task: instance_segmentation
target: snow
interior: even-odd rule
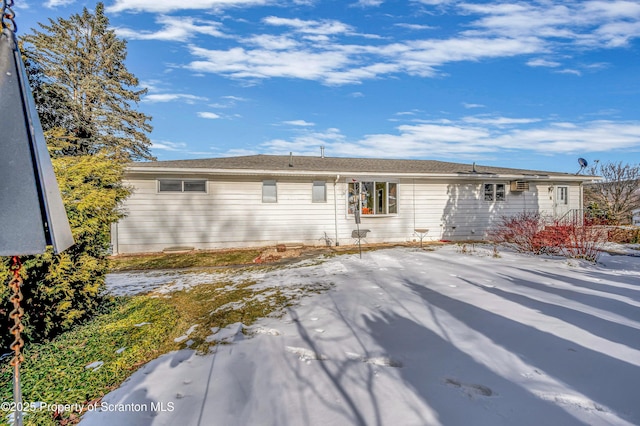
[[[490,247],[469,246],[466,254],[457,246],[445,246],[432,251],[409,248],[396,248],[341,256],[261,273],[257,286],[296,290],[302,285],[316,285],[330,289],[304,298],[281,318],[266,318],[249,327],[239,323],[211,332],[211,354],[199,355],[188,349],[166,354],[142,367],[120,387],[103,398],[103,409],[89,411],[83,418],[81,426],[124,424],[131,425],[473,425],[554,424],[625,425],[640,424],[640,398],[637,393],[640,375],[640,257],[603,254],[598,265],[580,261],[503,252],[496,259]],[[144,275],[128,274],[133,283],[110,286],[115,291],[144,290]],[[152,285],[161,289],[163,284],[155,277]],[[182,276],[183,285],[192,285]]]

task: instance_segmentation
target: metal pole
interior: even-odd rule
[[[13,381],[13,388],[15,408],[14,415],[14,426],[23,426],[22,411],[22,397],[20,381],[20,374],[19,370],[20,364],[15,362],[14,366]]]

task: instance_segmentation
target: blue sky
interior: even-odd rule
[[[319,155],[323,145],[327,156],[377,157],[439,160],[575,173],[579,168],[577,159],[640,163],[640,2],[617,0],[558,1],[350,0],[198,0],[173,2],[158,0],[106,0],[105,5],[111,25],[128,43],[127,67],[149,91],[137,108],[153,117],[152,152],[160,160],[263,154]],[[96,7],[94,2],[15,0],[19,34],[30,33],[35,24]]]

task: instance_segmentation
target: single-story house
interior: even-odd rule
[[[307,245],[354,244],[354,229],[369,230],[364,241],[371,243],[440,240],[480,240],[486,237],[487,231],[500,217],[524,211],[536,211],[559,218],[583,207],[583,183],[594,180],[591,176],[425,160],[408,160],[311,156],[250,155],[235,157],[133,163],[126,171],[126,183],[134,189],[124,206],[126,217],[112,227],[113,253],[157,252],[178,247],[198,249],[231,248],[301,243]]]

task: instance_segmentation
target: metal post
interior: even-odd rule
[[[20,373],[19,371],[20,363],[14,363],[13,384],[13,390],[15,407],[14,416],[14,426],[23,426],[22,413],[22,397],[20,381]]]

